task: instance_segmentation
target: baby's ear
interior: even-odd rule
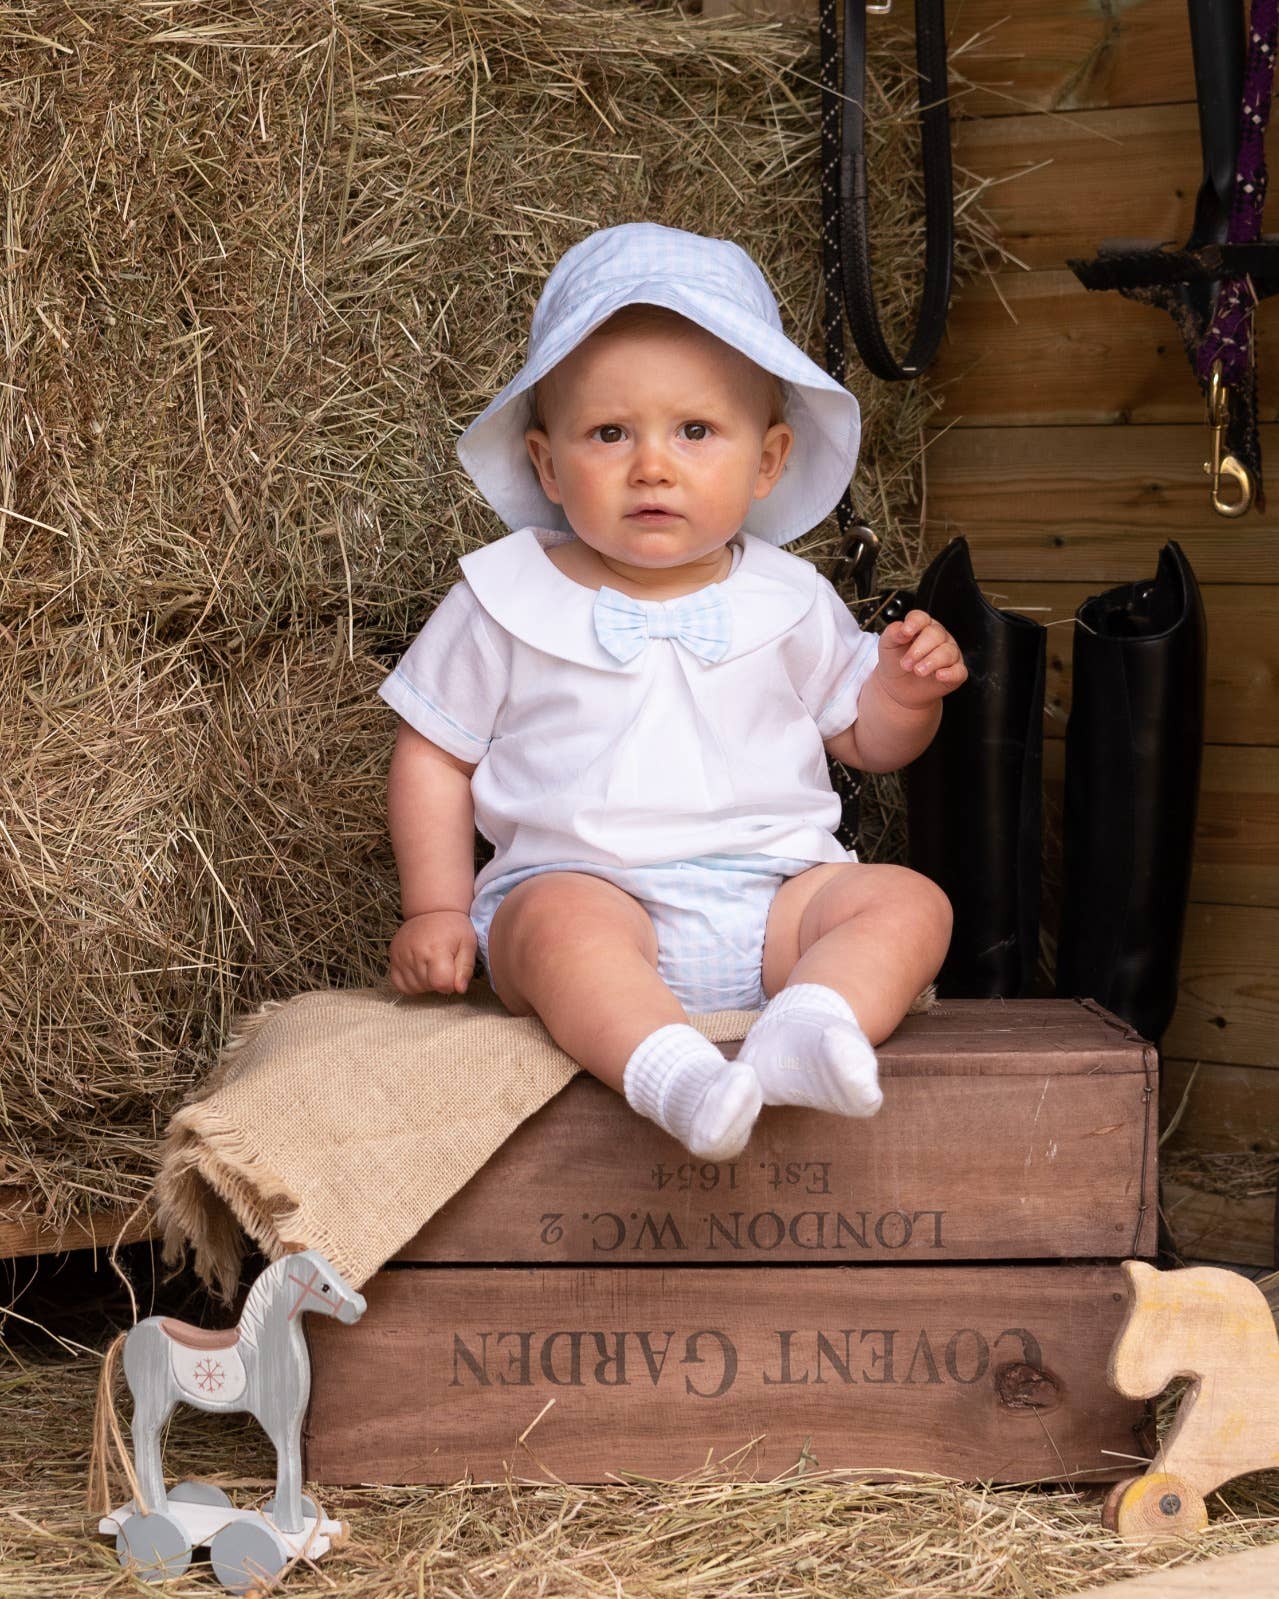
[[[524,438],[531,462],[544,492],[553,503],[561,504],[556,482],[554,464],[548,435],[542,428],[531,427],[525,431]]]
[[[772,424],[766,431],[762,443],[760,467],[756,490],[756,498],[764,498],[772,491],[780,477],[794,442],[794,432],[790,425],[784,422]]]

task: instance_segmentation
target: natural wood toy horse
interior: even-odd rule
[[[101,1376],[94,1471],[103,1470],[105,1429],[113,1415],[110,1396],[116,1357],[123,1344],[123,1365],[133,1400],[132,1432],[134,1473],[124,1455],[135,1499],[102,1519],[99,1531],[115,1533],[122,1563],[131,1563],[146,1581],[164,1580],[185,1571],[194,1545],[208,1542],[216,1574],[224,1585],[239,1592],[279,1571],[303,1546],[309,1556],[325,1553],[341,1525],[322,1520],[315,1503],[301,1493],[301,1431],[310,1391],[310,1362],[302,1326],[302,1315],[314,1311],[350,1325],[364,1313],[366,1301],[320,1253],[308,1250],[284,1256],[263,1271],[249,1292],[238,1325],[226,1330],[206,1330],[166,1317],[148,1317],[118,1337],[108,1351]],[[161,1431],[179,1401],[210,1412],[250,1412],[276,1447],[276,1493],[260,1511],[238,1511],[214,1484],[185,1482],[166,1495],[161,1456]]]
[[[1197,1533],[1207,1524],[1206,1495],[1233,1477],[1279,1465],[1279,1333],[1264,1295],[1254,1283],[1238,1273],[1206,1266],[1162,1273],[1139,1261],[1123,1264],[1129,1287],[1129,1309],[1111,1354],[1108,1379],[1119,1392],[1131,1398],[1155,1397],[1175,1376],[1193,1377],[1171,1428],[1146,1474],[1115,1484],[1103,1508],[1103,1522],[1124,1536],[1140,1538]]]

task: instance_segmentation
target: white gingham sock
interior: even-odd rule
[[[746,1037],[737,1058],[750,1064],[759,1076],[765,1105],[794,1104],[855,1117],[872,1116],[882,1103],[876,1055],[849,1004],[828,985],[803,983],[783,988],[768,1003]]]
[[[669,1024],[654,1031],[637,1046],[623,1070],[623,1092],[629,1104],[679,1140],[697,1158],[722,1161],[742,1153],[761,1106],[760,1082],[752,1068],[728,1061],[704,1035],[688,1024]]]

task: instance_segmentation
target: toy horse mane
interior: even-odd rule
[[[248,1292],[238,1323],[238,1329],[241,1339],[256,1350],[276,1293],[281,1286],[282,1278],[294,1256],[291,1252],[271,1263],[256,1279]]]

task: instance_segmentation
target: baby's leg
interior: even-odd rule
[[[951,933],[951,907],[943,891],[923,874],[895,865],[851,863],[824,865],[786,881],[775,896],[766,930],[762,977],[765,994],[772,996],[785,986],[812,982],[831,986],[849,1002],[873,1045],[890,1036],[918,994],[935,976],[945,957]]]
[[[762,1101],[758,1076],[747,1066],[726,1062],[718,1049],[689,1024],[684,1010],[657,972],[658,943],[651,919],[637,899],[602,878],[566,870],[545,873],[517,884],[501,902],[489,929],[488,972],[494,991],[513,1015],[536,1013],[563,1050],[703,1159],[729,1159],[744,1147]]]
[[[951,911],[944,894],[928,879],[905,868],[883,865],[831,865],[814,868],[786,881],[775,896],[766,931],[762,978],[765,994],[773,995],[738,1056],[751,1062],[761,1077],[765,1103],[798,1103],[852,1115],[871,1115],[881,1102],[874,1046],[891,1034],[920,990],[934,977],[944,959],[950,935]]]

